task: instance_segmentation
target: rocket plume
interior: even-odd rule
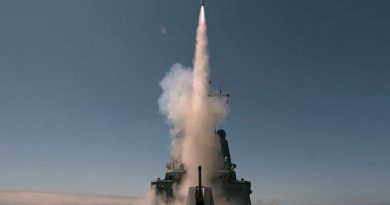
[[[209,59],[207,46],[208,42],[206,24],[204,11],[204,7],[201,7],[199,19],[199,24],[197,30],[195,55],[194,58],[194,65],[192,87],[193,89],[191,98],[191,114],[185,126],[185,135],[183,143],[183,147],[182,160],[187,170],[187,179],[185,182],[183,187],[192,186],[196,184],[197,174],[196,169],[199,164],[204,168],[205,184],[209,183],[214,173],[214,166],[216,158],[217,148],[218,142],[214,136],[214,116],[210,116],[212,109],[208,96]]]
[[[196,36],[196,40],[195,53],[193,61],[193,69],[185,67],[179,64],[175,64],[160,83],[163,92],[159,99],[159,104],[160,110],[166,117],[173,131],[180,130],[182,137],[174,137],[172,144],[172,156],[174,160],[179,161],[184,164],[186,170],[186,174],[185,178],[176,194],[180,196],[185,197],[190,186],[195,186],[197,181],[197,168],[200,164],[203,169],[203,178],[205,186],[210,185],[211,179],[215,176],[218,153],[220,149],[219,138],[215,136],[215,126],[218,120],[225,115],[225,104],[216,100],[208,97],[209,83],[209,66],[208,43],[206,21],[204,7],[202,6],[200,12]]]

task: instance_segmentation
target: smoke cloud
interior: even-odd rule
[[[197,166],[201,165],[203,169],[203,181],[205,186],[210,185],[211,179],[215,176],[217,167],[216,168],[218,154],[220,149],[219,138],[215,137],[215,128],[219,120],[221,120],[226,113],[225,104],[219,100],[208,97],[209,85],[209,66],[208,43],[206,21],[204,9],[202,6],[201,8],[196,36],[195,52],[192,69],[179,64],[174,64],[173,66],[160,83],[163,92],[158,101],[161,112],[165,115],[167,120],[172,127],[172,135],[179,133],[183,137],[173,137],[172,148],[172,158],[183,163],[186,170],[186,174],[185,178],[176,194],[185,198],[189,186],[196,186],[197,178]]]

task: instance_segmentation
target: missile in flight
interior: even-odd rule
[[[201,0],[201,6],[205,6],[205,0]]]

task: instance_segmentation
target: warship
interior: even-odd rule
[[[206,201],[214,201],[209,197],[213,197],[212,190],[218,190],[221,197],[225,200],[235,205],[251,205],[250,194],[252,193],[251,188],[251,183],[242,178],[237,180],[235,168],[238,166],[232,162],[228,142],[226,139],[226,133],[223,129],[219,129],[214,136],[219,138],[221,150],[220,149],[219,157],[218,170],[216,175],[211,182],[211,187],[203,187],[201,184],[201,175],[199,169],[199,186],[195,187],[190,187],[188,193],[187,204],[192,205],[192,204],[213,205],[213,202],[203,203],[196,203],[198,202],[190,199],[192,198],[199,199],[199,191]],[[164,179],[158,178],[150,183],[153,191],[154,190],[157,196],[161,197],[165,202],[169,202],[175,200],[175,195],[174,190],[175,186],[179,186],[186,173],[184,165],[178,161],[172,160],[166,164],[166,171]]]
[[[232,162],[227,137],[225,130],[221,129],[217,130],[215,127],[216,131],[209,137],[214,137],[218,140],[211,140],[220,142],[219,150],[215,150],[217,158],[216,165],[217,169],[210,182],[210,187],[202,186],[201,166],[198,167],[198,174],[199,182],[198,186],[188,188],[188,193],[185,205],[192,205],[220,205],[224,204],[237,205],[251,205],[250,194],[252,193],[251,188],[251,183],[242,178],[237,180],[235,168],[238,166]],[[176,159],[171,159],[171,161],[166,164],[166,172],[164,178],[159,178],[151,182],[151,188],[160,199],[167,203],[178,200],[184,202],[179,196],[175,196],[175,191],[185,187],[180,187],[185,179],[187,171],[185,165]],[[218,92],[208,91],[208,97],[213,98],[226,99],[226,104],[229,104],[229,94],[222,93],[221,85]],[[184,137],[185,137],[182,131],[178,131],[175,137],[178,139]],[[205,0],[201,0],[201,4],[202,10],[205,5]]]

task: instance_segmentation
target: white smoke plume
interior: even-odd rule
[[[200,164],[203,169],[203,181],[205,186],[210,185],[211,179],[215,176],[218,153],[220,148],[219,138],[215,137],[215,127],[219,120],[226,114],[225,105],[220,101],[211,99],[208,95],[209,85],[209,61],[207,31],[205,15],[203,6],[201,8],[196,37],[196,42],[193,69],[185,67],[179,64],[175,64],[163,79],[160,84],[162,88],[163,92],[159,100],[160,111],[164,114],[172,127],[173,133],[179,130],[183,137],[179,138],[174,138],[172,145],[172,155],[173,159],[182,162],[187,172],[186,176],[178,192],[179,196],[185,197],[190,186],[195,186],[197,181],[197,168]]]

